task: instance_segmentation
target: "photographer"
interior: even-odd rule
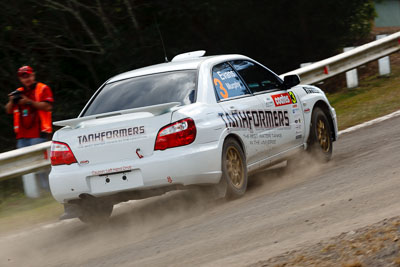
[[[36,82],[35,78],[35,74],[33,70],[30,66],[24,66],[18,69],[18,77],[23,86],[9,94],[9,101],[6,105],[6,113],[14,115],[14,130],[16,134],[17,144],[17,148],[25,147],[43,142],[49,140],[51,136],[52,130],[51,109],[52,111],[53,96],[50,88],[45,84]]]
[[[52,122],[51,113],[53,101],[53,97],[51,89],[46,85],[36,81],[34,70],[29,66],[24,66],[19,68],[17,73],[20,81],[23,86],[17,89],[9,94],[9,101],[5,106],[6,112],[9,114],[13,114],[14,124],[14,129],[17,141],[17,148],[20,148],[37,144],[50,140],[52,132]],[[40,179],[42,187],[48,187],[47,177],[42,176]]]

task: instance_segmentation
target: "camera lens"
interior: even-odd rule
[[[18,104],[19,100],[22,98],[21,94],[22,96],[22,92],[20,91],[16,91],[18,90],[14,91],[10,94],[13,96],[13,102],[14,104]]]

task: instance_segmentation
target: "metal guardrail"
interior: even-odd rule
[[[348,51],[329,58],[292,71],[281,75],[282,77],[291,74],[297,74],[300,76],[302,84],[313,84],[347,71],[396,52],[400,50],[400,32],[398,32],[381,39],[371,42]]]
[[[51,143],[49,140],[48,142],[42,143],[35,145],[14,150],[6,152],[0,154],[0,181],[16,177],[25,174],[34,172],[40,169],[47,168],[50,166],[50,147]]]
[[[281,75],[298,74],[303,84],[311,84],[319,82],[323,80],[365,64],[396,52],[400,50],[400,31],[384,38],[372,42],[343,53]],[[36,171],[50,166],[49,153],[51,142],[47,142],[32,146],[14,150],[0,154],[0,181]]]

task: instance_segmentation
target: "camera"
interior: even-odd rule
[[[22,99],[22,94],[24,94],[20,91],[16,90],[12,92],[9,95],[13,96],[13,104],[18,104],[19,100]]]

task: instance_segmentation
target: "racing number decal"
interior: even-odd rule
[[[292,100],[292,103],[295,104],[297,103],[297,100],[293,92],[291,91],[288,92]]]
[[[221,97],[225,99],[228,98],[228,94],[227,90],[223,87],[222,83],[219,79],[215,78],[214,79],[214,85],[217,86],[219,85],[219,89],[220,89],[219,93],[221,96]]]

